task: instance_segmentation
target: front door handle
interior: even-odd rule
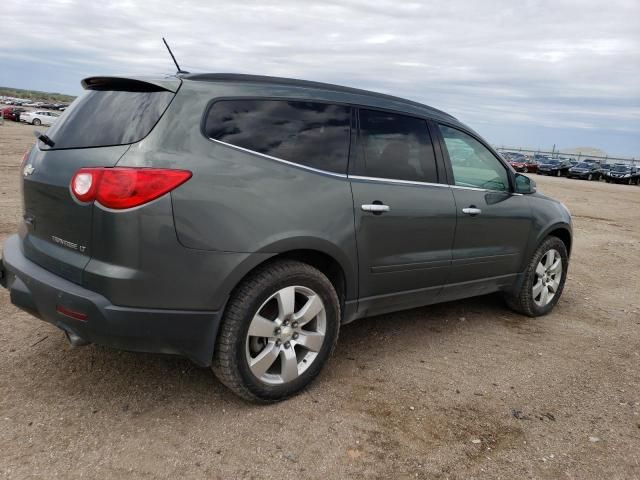
[[[462,211],[463,213],[471,216],[475,216],[481,214],[482,212],[482,210],[474,206],[470,206],[470,207],[463,208]]]
[[[387,205],[380,203],[375,203],[373,204],[365,204],[361,205],[361,210],[367,212],[371,212],[375,214],[381,214],[381,213],[390,211],[390,207]]]

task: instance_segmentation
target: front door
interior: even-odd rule
[[[451,253],[456,221],[455,203],[451,187],[439,181],[438,170],[427,122],[423,119],[374,110],[360,110],[358,140],[352,153],[353,165],[350,174],[353,195],[359,263],[359,314],[368,315],[432,303],[449,275],[451,261]]]
[[[508,285],[516,274],[521,270],[531,227],[531,214],[527,196],[512,192],[507,166],[476,138],[456,128],[439,125],[444,147],[444,155],[448,158],[453,178],[452,187],[457,209],[457,226],[453,250],[452,269],[448,284],[469,283],[463,286],[467,293],[483,293],[482,289],[486,287],[491,290],[501,283]],[[476,282],[479,290],[471,292]]]

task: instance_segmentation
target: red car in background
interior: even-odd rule
[[[26,109],[18,107],[5,107],[0,110],[0,114],[2,115],[4,119],[8,120],[19,121],[19,117],[21,113],[26,111]]]
[[[520,159],[516,160],[512,159],[513,160],[509,160],[510,165],[518,172],[527,173],[532,172],[530,173],[535,173],[538,169],[538,165],[536,161],[532,159]]]

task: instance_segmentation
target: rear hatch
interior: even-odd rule
[[[74,200],[69,189],[70,181],[76,171],[83,167],[114,167],[132,143],[138,142],[148,135],[164,113],[180,85],[180,80],[175,78],[156,81],[107,77],[93,77],[82,81],[85,92],[77,98],[52,127],[41,132],[50,138],[52,145],[39,140],[25,158],[22,167],[24,210],[24,222],[21,228],[25,256],[42,267],[78,284],[82,283],[82,272],[91,257],[92,233],[93,204],[83,205]]]

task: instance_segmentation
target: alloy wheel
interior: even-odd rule
[[[323,345],[327,327],[325,306],[319,295],[309,288],[301,286],[288,286],[277,291],[264,302],[253,317],[247,333],[245,352],[249,368],[255,377],[266,384],[283,384],[293,381],[305,372],[315,360]]]
[[[540,307],[544,307],[552,301],[558,290],[562,276],[562,258],[559,252],[554,249],[549,249],[542,257],[536,267],[535,273],[535,277],[532,289],[532,295],[534,303]]]

